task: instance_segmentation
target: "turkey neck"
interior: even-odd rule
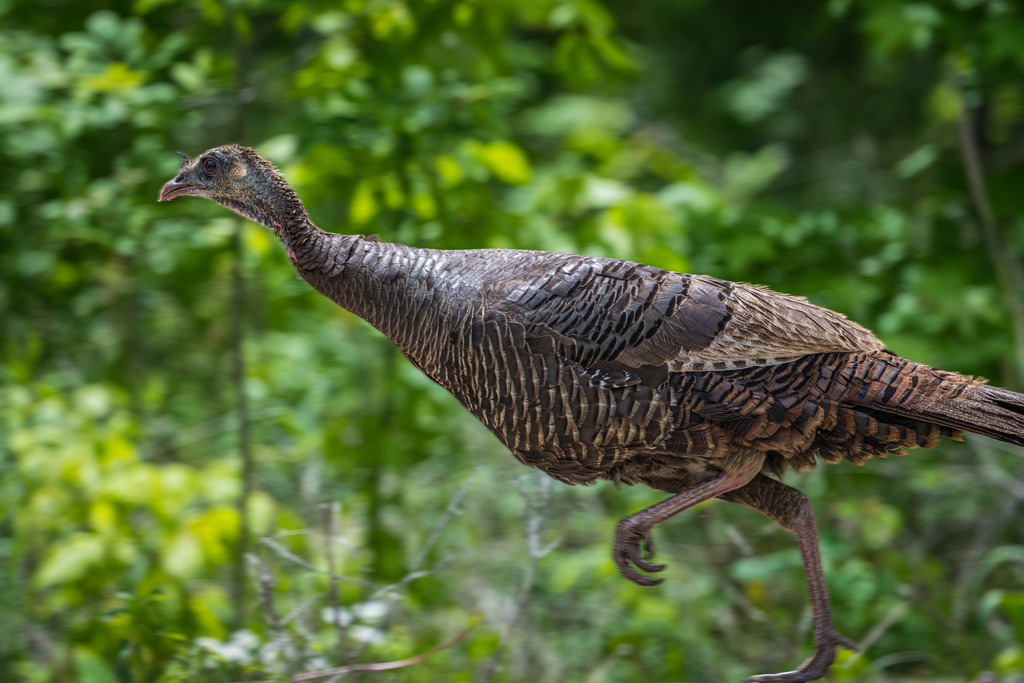
[[[427,357],[428,349],[437,347],[431,342],[441,334],[444,325],[435,312],[451,297],[438,274],[447,266],[446,252],[383,242],[358,235],[342,235],[326,232],[315,226],[303,212],[295,221],[274,226],[299,274],[318,291],[380,330],[420,367],[431,374],[438,359]]]

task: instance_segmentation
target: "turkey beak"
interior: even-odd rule
[[[179,182],[175,179],[166,183],[162,188],[159,194],[158,201],[168,201],[183,194],[194,194],[195,191],[205,189],[206,185],[202,183],[195,183]]]

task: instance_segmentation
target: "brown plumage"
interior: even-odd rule
[[[184,161],[180,173],[160,190],[161,201],[184,195],[206,196],[275,231],[300,275],[319,291],[377,327],[421,370],[449,391],[523,462],[571,485],[603,480],[646,484],[674,496],[619,523],[612,553],[624,576],[645,586],[658,582],[637,570],[654,572],[650,532],[655,524],[697,503],[715,497],[757,509],[795,533],[803,555],[815,615],[815,654],[796,671],[752,677],[752,681],[802,682],[823,677],[839,645],[853,646],[833,629],[812,512],[806,497],[769,475],[814,467],[816,461],[863,463],[872,456],[934,445],[941,436],[959,440],[965,430],[1024,446],[1024,396],[985,385],[983,381],[927,367],[891,354],[869,331],[833,312],[770,290],[613,259],[533,251],[501,250],[443,251],[416,248],[322,231],[312,224],[299,198],[272,166],[249,149],[228,144]]]

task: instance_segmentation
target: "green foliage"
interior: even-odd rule
[[[834,0],[828,3],[551,0],[396,0],[197,2],[138,0],[96,11],[87,4],[0,2],[0,496],[0,679],[37,682],[242,680],[415,656],[475,624],[465,639],[415,666],[380,674],[397,681],[731,680],[796,664],[809,647],[806,589],[792,538],[748,511],[711,503],[658,529],[659,553],[670,564],[664,585],[646,590],[618,577],[607,550],[615,520],[658,499],[640,489],[568,489],[523,471],[480,426],[373,331],[296,280],[274,236],[203,202],[155,203],[156,192],[177,168],[176,148],[192,154],[225,141],[252,144],[280,165],[322,227],[439,248],[514,247],[608,255],[771,286],[837,309],[871,327],[898,353],[1021,389],[1024,366],[1024,192],[1024,15],[1006,0]],[[863,650],[840,655],[834,680],[1024,680],[1024,564],[1020,452],[974,438],[968,444],[790,478],[816,502],[837,623]],[[980,185],[970,183],[970,151],[979,156]]]

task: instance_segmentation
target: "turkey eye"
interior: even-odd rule
[[[206,158],[203,163],[203,169],[206,173],[211,175],[215,174],[218,170],[219,166],[217,160],[213,158]]]

